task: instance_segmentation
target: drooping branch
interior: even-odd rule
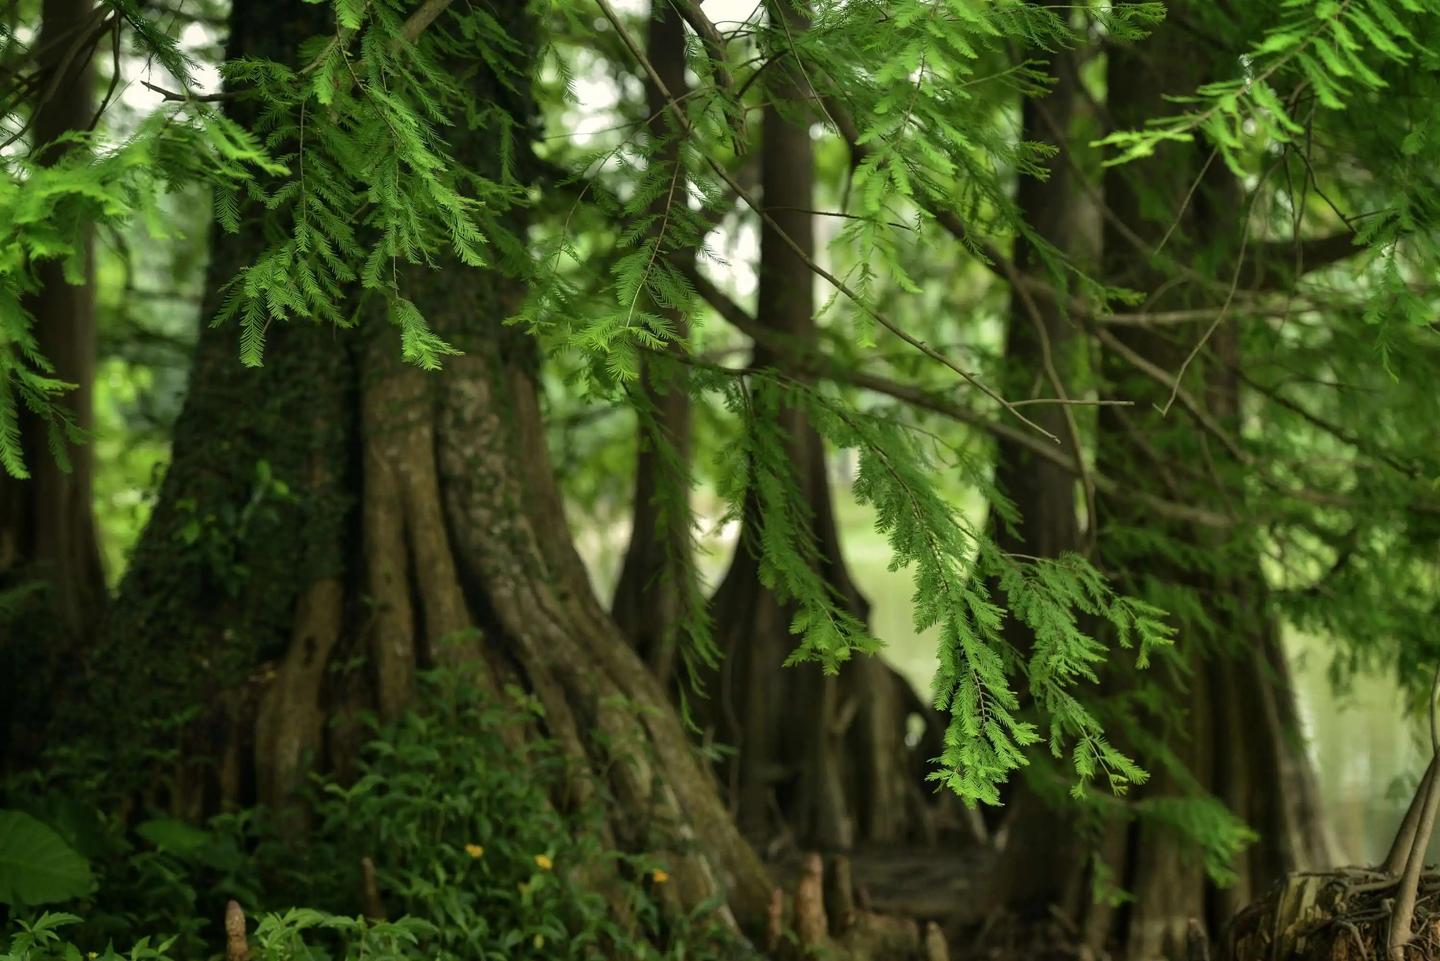
[[[894,320],[862,297],[846,283],[819,263],[786,231],[780,228],[772,214],[754,198],[719,161],[707,153],[705,157],[707,164],[720,178],[804,264],[807,269],[824,280],[875,322],[927,357],[949,368],[974,387],[998,403],[1020,421],[1058,444],[1059,438],[1023,414],[1001,395],[975,375],[906,330]],[[681,129],[689,135],[694,131],[684,111],[611,5],[608,0],[595,0],[603,14],[620,37],[630,54],[645,71],[652,83],[665,94],[668,107]]]

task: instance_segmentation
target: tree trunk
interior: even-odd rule
[[[996,865],[991,907],[1029,915],[1058,903],[1073,908],[1081,893],[1073,881],[1085,858],[1084,842],[1064,817],[1058,817],[1049,801],[1017,784],[999,816],[1007,845]],[[1021,174],[1017,186],[1016,206],[1036,239],[1064,256],[1077,257],[1085,245],[1079,229],[1083,199],[1074,184],[1068,137],[1076,106],[1077,65],[1072,50],[1058,50],[1045,55],[1042,69],[1055,80],[1045,95],[1026,97],[1022,106],[1022,140],[1054,144],[1058,150],[1045,177]],[[1084,551],[1084,534],[1077,508],[1077,478],[1074,473],[1012,441],[1001,439],[996,448],[996,487],[1012,501],[1019,518],[1015,525],[992,518],[991,533],[1000,549],[1042,558]],[[1057,302],[1012,289],[1006,340],[1007,397],[1061,397],[1074,381],[1079,359],[1076,327]],[[1069,410],[1059,405],[1039,405],[1026,415],[1059,439],[1065,455],[1077,460],[1083,455]],[[1047,264],[1029,236],[1017,237],[1013,261],[1026,275],[1046,273]],[[1028,652],[1034,644],[1027,627],[1016,618],[1005,619],[1005,638],[1019,651]]]
[[[1266,609],[1266,585],[1254,549],[1223,534],[1156,519],[1124,494],[1098,497],[1098,561],[1124,588],[1167,606],[1178,596],[1193,597],[1209,624],[1181,609],[1177,661],[1152,668],[1172,702],[1186,705],[1179,717],[1143,713],[1138,725],[1173,751],[1180,771],[1151,763],[1153,778],[1129,798],[1137,812],[1198,791],[1208,792],[1260,835],[1237,860],[1235,884],[1221,889],[1209,881],[1203,863],[1163,818],[1123,816],[1106,829],[1098,847],[1081,830],[1078,810],[1054,809],[1028,790],[1019,792],[1010,821],[1009,844],[999,859],[996,902],[1025,917],[1062,914],[1071,933],[1091,947],[1134,959],[1183,956],[1191,918],[1217,931],[1224,920],[1289,871],[1326,862],[1329,850],[1318,813],[1318,792],[1301,742],[1279,634]],[[1217,162],[1206,172],[1205,150],[1176,145],[1155,159],[1114,169],[1106,176],[1103,274],[1109,283],[1155,292],[1148,309],[1187,307],[1214,294],[1180,283],[1151,256],[1169,232],[1164,254],[1183,264],[1224,264],[1238,247],[1240,206],[1233,180]],[[1113,396],[1135,402],[1131,408],[1102,409],[1096,447],[1101,472],[1178,501],[1224,506],[1225,488],[1244,473],[1240,460],[1177,410],[1162,416],[1170,391],[1108,351],[1102,368]],[[1207,78],[1182,4],[1144,44],[1109,51],[1108,108],[1118,128],[1134,128],[1167,110],[1165,95],[1188,92]],[[1006,486],[1020,500],[1027,553],[1077,546],[1072,484],[1055,477],[1046,496],[1034,493],[1035,472]],[[1203,325],[1160,334],[1137,327],[1116,333],[1122,345],[1173,376],[1204,331]],[[1237,377],[1200,367],[1206,409],[1227,431],[1239,434],[1240,399]],[[1130,547],[1123,535],[1127,528],[1161,533],[1177,545],[1228,557],[1228,571],[1199,572],[1148,546]],[[1093,852],[1133,900],[1118,906],[1091,897],[1097,869]],[[1217,331],[1211,347],[1240,362],[1234,329]],[[1121,696],[1136,682],[1113,666],[1102,686]],[[1056,205],[1075,195],[1053,180],[1042,189]],[[1043,528],[1034,527],[1026,502],[1048,496],[1050,507],[1035,502]],[[1025,136],[1053,140],[1065,129],[1061,124]],[[1136,738],[1118,737],[1131,750],[1140,750]]]
[[[683,367],[648,355],[642,358],[635,399],[640,413],[631,535],[612,604],[613,617],[660,680],[668,684],[674,671],[679,635],[689,607],[699,599],[693,563],[688,505],[691,451],[690,401]],[[652,66],[673,96],[681,97],[686,89],[685,26],[673,3],[657,2],[651,12],[647,47]],[[678,134],[673,129],[664,94],[652,83],[647,85],[650,135],[658,146],[654,161],[670,165],[681,163]],[[664,309],[682,341],[686,332],[684,316],[676,309]],[[674,251],[669,256],[678,265],[695,260],[691,251]],[[668,198],[657,198],[654,214],[663,219]]]
[[[658,682],[595,599],[571,542],[544,444],[536,389],[537,355],[530,339],[502,322],[517,310],[522,290],[502,274],[448,264],[442,271],[404,270],[400,282],[441,336],[465,352],[434,374],[404,366],[394,329],[368,321],[355,336],[300,322],[275,326],[260,370],[241,367],[232,329],[204,327],[161,495],[122,586],[105,644],[91,663],[92,711],[112,715],[116,771],[125,771],[124,748],[176,747],[180,760],[168,780],[156,779],[150,798],[185,816],[256,801],[288,813],[291,830],[304,828],[294,795],[311,769],[348,770],[362,736],[354,715],[369,708],[391,718],[411,704],[416,669],[442,664],[467,672],[496,698],[515,684],[544,706],[544,732],[578,762],[571,790],[581,796],[603,781],[622,813],[608,828],[622,848],[668,851],[673,892],[687,909],[712,897],[750,933],[763,931],[772,889],[758,860],[738,834]],[[332,31],[326,8],[295,0],[271,0],[263,17],[236,4],[227,56],[292,58],[299,39]],[[264,243],[258,226],[237,236],[216,233],[208,287],[213,311],[222,285]],[[499,137],[490,129],[452,130],[455,153],[483,174],[499,175]],[[527,95],[478,68],[476,98],[506,109],[523,131],[532,108]],[[498,5],[523,62],[532,27],[521,5]],[[625,745],[624,763],[612,763],[615,744]],[[226,102],[247,122],[241,101]]]
[[[1331,854],[1319,812],[1318,790],[1302,741],[1277,624],[1270,615],[1257,546],[1231,531],[1207,531],[1194,526],[1163,530],[1174,542],[1226,557],[1226,569],[1201,571],[1151,552],[1134,552],[1120,539],[1104,548],[1103,563],[1126,579],[1129,591],[1189,589],[1199,601],[1210,624],[1179,611],[1181,657],[1194,673],[1166,679],[1176,698],[1190,705],[1173,740],[1188,773],[1260,836],[1235,863],[1236,883],[1220,890],[1207,882],[1201,864],[1178,857],[1172,832],[1145,820],[1126,829],[1132,851],[1117,882],[1136,895],[1115,920],[1127,927],[1115,937],[1132,958],[1180,953],[1187,919],[1198,918],[1214,929],[1289,871],[1329,864]],[[1173,227],[1165,255],[1228,276],[1247,228],[1237,183],[1221,164],[1207,162],[1208,146],[1196,145],[1107,175],[1104,194],[1113,213],[1153,252]],[[1161,488],[1177,483],[1184,501],[1224,508],[1247,471],[1238,454],[1176,410],[1164,417],[1170,389],[1137,374],[1111,352],[1106,361],[1113,392],[1136,402],[1134,409],[1111,408],[1101,413],[1099,445],[1105,473]],[[1109,108],[1117,126],[1136,127],[1167,109],[1165,96],[1191,91],[1210,78],[1207,64],[1195,55],[1196,5],[1177,5],[1146,45],[1112,52],[1109,64]],[[1147,306],[1157,310],[1213,302],[1214,294],[1182,283],[1161,294],[1174,271],[1161,271],[1112,225],[1104,238],[1107,281],[1154,292]],[[1197,360],[1200,401],[1231,438],[1241,435],[1241,397],[1236,369]],[[1206,331],[1204,323],[1161,334],[1141,328],[1120,333],[1121,342],[1174,377]],[[1122,496],[1102,502],[1102,527],[1162,526]],[[1235,323],[1214,331],[1212,349],[1237,367],[1242,363]],[[1175,775],[1160,774],[1139,793],[1142,801],[1182,794]],[[1164,212],[1151,211],[1146,201],[1158,192]]]
[[[52,454],[45,421],[22,407],[19,414],[23,453],[32,477],[20,481],[0,471],[0,591],[38,584],[34,600],[13,611],[16,619],[0,625],[7,637],[0,695],[5,707],[3,755],[10,762],[23,764],[37,746],[32,741],[53,705],[32,692],[53,690],[54,686],[35,680],[65,669],[78,644],[91,635],[104,610],[106,590],[92,505],[93,450],[89,443],[66,444],[67,472]],[[44,261],[36,267],[37,288],[22,304],[33,316],[39,352],[54,365],[54,377],[76,385],[62,401],[80,430],[91,430],[96,345],[91,237],[85,232],[85,283],[70,284],[57,261]],[[89,129],[95,110],[94,79],[89,57],[68,64],[69,36],[95,13],[93,0],[44,0],[38,45],[41,72],[67,71],[33,116],[34,155],[43,163],[54,163],[65,151],[51,146],[65,132]]]
[[[711,690],[710,725],[717,740],[736,749],[721,767],[741,829],[754,839],[769,842],[786,838],[806,847],[845,849],[861,841],[897,841],[930,836],[931,820],[924,778],[927,759],[940,753],[934,739],[912,747],[905,740],[908,719],[915,714],[928,721],[933,712],[895,671],[875,657],[845,663],[839,676],[826,676],[815,663],[781,667],[797,642],[789,630],[794,611],[761,583],[758,561],[750,549],[759,537],[759,515],[753,500],[746,505],[739,547],[712,603],[722,664]],[[765,107],[762,134],[762,197],[771,223],[762,221],[757,322],[800,349],[815,338],[813,278],[803,256],[782,239],[781,230],[807,255],[814,252],[812,219],[813,153],[808,120],[791,118],[790,108]],[[782,415],[788,457],[803,501],[813,509],[811,524],[821,571],[841,605],[863,622],[869,607],[846,570],[834,516],[823,442],[799,411],[787,408]],[[774,97],[802,102],[808,85],[791,61],[777,61],[769,88]],[[791,31],[804,30],[807,21],[797,5],[775,3],[769,15],[788,17]],[[754,347],[753,367],[779,366],[780,359],[762,345]]]

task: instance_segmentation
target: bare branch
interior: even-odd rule
[[[918,387],[864,372],[845,369],[822,354],[812,350],[799,357],[774,333],[760,326],[746,309],[725,294],[692,266],[686,270],[686,275],[697,292],[721,317],[754,340],[763,344],[782,359],[790,373],[815,376],[888,396],[907,404],[983,430],[998,439],[1013,443],[1079,477],[1083,468],[1064,451],[1037,438],[1032,434]],[[1233,518],[1206,509],[1159,498],[1144,492],[1127,488],[1107,476],[1090,471],[1096,489],[1107,494],[1121,493],[1137,500],[1158,517],[1215,528],[1227,528],[1235,525]],[[732,373],[750,373],[746,370],[731,370]],[[1087,403],[1071,400],[1071,404]],[[1130,402],[1110,402],[1123,405]]]

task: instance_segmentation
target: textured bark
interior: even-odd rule
[[[2,755],[20,763],[35,747],[29,741],[37,723],[49,713],[52,703],[26,695],[53,687],[36,679],[65,669],[77,646],[89,637],[105,610],[106,590],[92,505],[93,450],[88,443],[65,445],[70,469],[66,471],[51,453],[45,422],[23,407],[18,414],[24,459],[31,476],[22,482],[0,471],[0,590],[34,582],[42,586],[33,603],[20,609],[17,623],[0,625],[0,633],[9,634],[0,692],[5,717]],[[96,341],[91,236],[85,232],[85,283],[69,284],[58,261],[41,262],[35,269],[37,289],[23,301],[32,315],[38,349],[54,366],[54,376],[75,386],[62,400],[77,427],[86,432],[92,428]],[[59,160],[64,150],[48,146],[65,132],[88,129],[95,111],[94,78],[89,56],[69,57],[76,27],[94,16],[94,0],[45,0],[37,46],[40,51],[38,69],[47,74],[63,72],[50,97],[37,107],[32,124],[34,151],[43,164]],[[8,690],[11,678],[27,680],[22,690]]]
[[[806,846],[845,849],[860,841],[892,841],[928,836],[933,826],[924,778],[925,760],[940,753],[929,724],[927,742],[912,748],[905,744],[907,719],[914,713],[928,720],[932,713],[899,675],[877,658],[846,663],[838,677],[826,677],[814,663],[781,668],[797,641],[788,631],[794,612],[761,583],[753,548],[759,527],[754,503],[745,510],[740,546],[712,602],[722,662],[708,721],[718,741],[736,747],[721,771],[743,831],[767,842],[787,838]],[[812,275],[802,256],[782,239],[781,231],[803,251],[814,251],[812,220],[813,152],[808,123],[770,105],[763,115],[762,196],[771,222],[762,223],[757,322],[800,351],[815,337]],[[843,605],[863,622],[869,607],[846,570],[834,516],[822,440],[797,410],[782,413],[796,483],[813,512],[811,524],[824,576]],[[771,91],[782,98],[804,99],[805,80],[788,62],[777,62]],[[804,16],[791,4],[775,4],[771,14],[789,16],[792,31],[805,29]],[[781,366],[773,351],[757,344],[752,361],[755,367]]]
[[[440,334],[463,351],[435,375],[403,367],[396,332],[373,317],[354,336],[299,322],[272,328],[263,369],[239,365],[233,329],[202,330],[189,395],[176,428],[172,464],[117,601],[107,642],[91,662],[92,703],[85,710],[116,708],[115,757],[129,745],[179,747],[182,767],[168,779],[157,778],[149,799],[188,817],[227,805],[257,802],[285,812],[292,831],[305,826],[294,792],[311,770],[349,771],[362,734],[352,718],[363,709],[391,717],[413,703],[416,670],[446,664],[498,698],[513,683],[544,705],[543,732],[555,741],[577,762],[563,803],[581,800],[603,783],[618,807],[607,838],[629,850],[667,851],[676,905],[689,910],[712,898],[749,933],[763,930],[772,891],[763,869],[736,830],[658,682],[594,597],[568,534],[544,443],[536,385],[538,358],[532,341],[505,322],[523,295],[514,280],[453,264],[440,271],[402,270],[399,281]],[[330,30],[326,8],[294,0],[271,0],[264,17],[236,9],[228,56],[291,57],[298,39]],[[237,236],[217,234],[208,287],[213,292],[254,254],[261,239],[253,228]],[[451,132],[456,153],[483,173],[498,173],[498,137],[483,128]],[[476,96],[524,121],[532,108],[525,96],[481,71]],[[522,46],[532,28],[519,5],[495,7]],[[172,716],[186,704],[199,713],[191,719]],[[615,745],[624,745],[624,763],[614,763]]]
[[[636,399],[652,429],[639,428],[632,531],[612,604],[613,617],[660,679],[668,681],[674,671],[678,628],[694,595],[694,575],[688,512],[667,508],[659,501],[666,488],[682,487],[688,497],[691,438],[690,405],[683,367],[647,356],[643,357]],[[654,69],[672,95],[680,98],[686,89],[685,29],[676,5],[664,1],[653,4],[647,43],[648,55]],[[679,141],[664,96],[653,83],[647,86],[651,136],[657,144],[656,158],[669,166],[680,163]],[[652,213],[663,220],[667,202],[684,202],[685,190],[657,199]],[[677,340],[685,337],[685,319],[678,310],[664,309],[676,329]],[[695,260],[691,251],[672,251],[667,255],[678,267]]]
[[[1090,847],[1064,809],[1053,809],[1028,789],[1019,791],[1008,824],[1009,844],[998,861],[994,902],[1024,917],[1044,917],[1058,911],[1085,943],[1124,958],[1183,957],[1191,918],[1217,931],[1224,920],[1289,871],[1327,862],[1329,845],[1321,827],[1316,784],[1303,749],[1278,631],[1265,610],[1265,583],[1256,556],[1212,531],[1168,523],[1145,513],[1133,498],[1115,494],[1098,498],[1098,559],[1125,590],[1143,593],[1147,583],[1179,585],[1195,592],[1215,626],[1207,641],[1199,624],[1183,624],[1179,653],[1190,673],[1156,667],[1172,701],[1186,705],[1183,718],[1145,718],[1148,734],[1164,738],[1197,786],[1212,793],[1261,835],[1236,863],[1237,883],[1219,890],[1173,832],[1151,820],[1124,821],[1109,828],[1098,852],[1134,900],[1117,908],[1092,901]],[[1179,216],[1166,255],[1224,273],[1224,249],[1238,249],[1240,206],[1233,182],[1217,162],[1204,174],[1205,150],[1176,147],[1154,160],[1119,168],[1106,176],[1104,197],[1113,217],[1105,229],[1102,270],[1109,283],[1158,292],[1146,306],[1154,310],[1187,306],[1193,292],[1133,244],[1132,235],[1153,251]],[[1101,410],[1096,444],[1100,471],[1172,499],[1224,507],[1216,477],[1237,477],[1242,466],[1177,411],[1161,416],[1169,392],[1109,352],[1102,368],[1112,395],[1136,402],[1133,408]],[[1182,4],[1145,44],[1109,51],[1108,110],[1120,127],[1135,127],[1168,109],[1163,95],[1191,90],[1206,79],[1206,65],[1185,30],[1195,27]],[[1020,550],[1037,555],[1083,546],[1075,519],[1073,479],[1041,476],[1038,467],[1007,477],[1002,453],[1002,486],[1016,497],[1023,515]],[[1204,551],[1226,553],[1238,573],[1199,575],[1147,550],[1124,551],[1105,534],[1117,526],[1163,528],[1167,536]],[[1021,203],[1041,234],[1063,249],[1069,234],[1057,209],[1074,209],[1076,193],[1065,186],[1062,155],[1049,184],[1021,186]],[[1162,334],[1136,328],[1118,333],[1126,347],[1174,374],[1205,330],[1199,325]],[[1239,427],[1239,378],[1203,361],[1198,374],[1208,412],[1232,431]],[[1183,784],[1152,765],[1154,779],[1131,796],[1140,803],[1186,793]],[[1041,364],[1037,343],[1016,340],[1026,320],[1012,316],[1011,359]],[[1217,330],[1211,347],[1233,365],[1242,361],[1233,328]],[[1071,69],[1058,69],[1061,84],[1037,108],[1062,118]],[[1032,105],[1027,105],[1027,137],[1053,140],[1065,130],[1064,120],[1031,130]],[[1131,683],[1117,663],[1103,681],[1107,692],[1123,693]],[[1058,412],[1050,429],[1066,438]],[[1198,177],[1200,187],[1186,205],[1187,193]]]

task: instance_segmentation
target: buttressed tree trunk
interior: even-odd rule
[[[1328,843],[1319,818],[1317,789],[1302,745],[1278,631],[1265,609],[1265,582],[1253,546],[1234,544],[1231,533],[1157,518],[1131,497],[1118,493],[1098,496],[1098,559],[1124,590],[1139,593],[1180,589],[1193,592],[1211,625],[1182,621],[1176,655],[1189,671],[1163,664],[1151,669],[1186,709],[1180,716],[1148,717],[1140,723],[1172,749],[1194,786],[1213,795],[1258,833],[1260,839],[1237,858],[1235,884],[1222,889],[1209,882],[1202,863],[1172,831],[1153,819],[1118,820],[1107,830],[1098,853],[1132,901],[1118,906],[1096,903],[1088,896],[1093,869],[1078,846],[1031,845],[1027,839],[1063,836],[1068,817],[1063,807],[1048,815],[1038,808],[1015,831],[999,872],[1011,885],[1002,893],[1016,911],[1062,911],[1090,945],[1132,960],[1182,956],[1190,918],[1214,929],[1287,871],[1329,862]],[[1235,182],[1218,162],[1207,166],[1208,147],[1175,145],[1154,158],[1110,170],[1103,185],[1107,211],[1102,269],[1107,282],[1153,293],[1145,308],[1162,310],[1215,304],[1214,290],[1174,279],[1177,262],[1226,277],[1245,227]],[[1205,331],[1205,322],[1162,330],[1120,329],[1104,348],[1102,369],[1111,396],[1135,402],[1133,407],[1101,409],[1096,457],[1100,472],[1172,499],[1224,509],[1224,494],[1214,478],[1236,478],[1244,468],[1237,453],[1177,406],[1163,416],[1170,391],[1121,355],[1124,349],[1174,376]],[[1116,45],[1108,53],[1107,108],[1117,128],[1134,128],[1169,109],[1165,96],[1189,92],[1209,78],[1193,34],[1199,29],[1196,4],[1176,4],[1149,40],[1133,46]],[[1201,357],[1186,380],[1222,432],[1239,434],[1240,396],[1235,370]],[[1153,548],[1134,548],[1115,533],[1138,526],[1160,532],[1174,542],[1229,557],[1229,570],[1204,573],[1186,569]],[[1130,802],[1140,806],[1185,794],[1180,778],[1152,764],[1152,781],[1131,793]],[[1211,350],[1233,365],[1242,363],[1233,329],[1217,331]],[[1123,691],[1124,672],[1112,670],[1105,686]],[[1165,260],[1153,256],[1164,240]]]
[[[642,359],[636,394],[651,428],[639,427],[632,531],[612,604],[612,615],[659,679],[668,683],[674,670],[680,623],[695,594],[688,510],[677,510],[688,496],[691,443],[690,404],[683,367],[648,355]],[[650,63],[673,96],[681,96],[686,88],[686,42],[683,22],[674,4],[660,0],[652,8],[647,44]],[[665,164],[680,164],[679,140],[663,95],[653,83],[647,85],[651,135],[660,146],[656,159]],[[678,310],[667,309],[679,337],[685,336],[684,318]],[[694,260],[693,251],[673,251],[670,255],[677,265]],[[665,198],[659,198],[655,214],[663,221]]]
[[[906,726],[912,714],[928,719],[932,709],[918,699],[906,681],[877,657],[847,662],[838,677],[826,677],[814,663],[781,668],[797,641],[788,631],[794,612],[760,582],[758,562],[751,550],[759,529],[753,503],[747,505],[737,552],[712,602],[722,665],[710,688],[709,721],[717,740],[736,749],[721,770],[741,827],[752,838],[768,842],[785,835],[803,845],[845,849],[860,841],[896,841],[926,835],[932,828],[924,777],[926,760],[940,753],[934,744],[906,746]],[[800,351],[815,338],[813,277],[804,260],[776,231],[783,231],[802,251],[814,252],[812,220],[813,152],[808,120],[796,118],[797,111],[766,106],[762,129],[762,201],[775,226],[762,222],[757,322]],[[869,608],[845,567],[834,515],[823,442],[799,411],[786,410],[784,423],[795,480],[812,512],[812,529],[824,575],[842,605],[864,622]],[[778,97],[801,102],[807,84],[790,59],[777,60],[770,88]],[[805,18],[794,4],[774,3],[770,16],[788,16],[793,31],[805,29]],[[781,366],[772,351],[756,344],[753,366]]]
[[[41,588],[18,613],[22,623],[0,625],[0,634],[6,635],[0,696],[7,719],[0,753],[14,762],[25,757],[34,746],[21,743],[27,736],[13,726],[30,728],[48,713],[49,705],[25,695],[52,687],[34,680],[52,670],[62,670],[78,644],[90,635],[103,612],[106,590],[92,506],[93,449],[86,443],[67,445],[68,472],[52,454],[45,423],[23,407],[19,415],[23,450],[30,478],[19,481],[0,471],[0,591],[31,583]],[[87,234],[85,283],[68,283],[58,262],[45,262],[37,266],[38,289],[23,302],[33,316],[39,351],[54,365],[56,378],[75,385],[62,401],[79,429],[91,429],[96,345],[93,278]],[[89,57],[68,57],[78,26],[95,17],[94,0],[45,0],[37,44],[40,70],[47,75],[63,71],[50,96],[36,108],[32,124],[34,151],[42,163],[54,163],[64,151],[51,145],[65,132],[88,129],[95,113],[94,78]],[[8,691],[10,679],[27,679],[23,689]]]
[[[368,708],[389,719],[411,705],[416,669],[439,664],[462,670],[495,696],[516,684],[544,705],[544,732],[578,762],[573,792],[603,780],[622,812],[608,827],[621,847],[657,849],[679,835],[686,845],[670,849],[671,892],[687,908],[715,895],[749,931],[762,930],[772,889],[756,856],[738,834],[660,684],[595,599],[568,534],[544,443],[536,390],[537,354],[530,339],[503,321],[518,308],[522,290],[504,275],[452,265],[438,271],[407,270],[401,284],[441,335],[464,352],[434,374],[401,364],[397,334],[385,323],[363,324],[359,336],[299,322],[273,329],[263,369],[242,367],[233,329],[203,327],[185,407],[176,426],[172,463],[117,600],[106,645],[92,662],[91,683],[114,709],[117,729],[134,717],[148,744],[178,748],[180,762],[149,799],[187,817],[253,800],[291,814],[291,829],[304,829],[293,795],[313,768],[345,772],[356,756],[361,729],[345,720]],[[227,54],[293,60],[300,39],[332,30],[327,8],[296,0],[270,0],[262,11],[236,4]],[[264,242],[258,227],[235,236],[216,233],[208,285],[214,310],[221,286]],[[458,157],[483,172],[498,176],[500,136],[461,126],[450,138]],[[532,108],[526,95],[477,67],[475,97],[505,109],[525,131]],[[530,23],[520,3],[493,6],[516,42],[516,76],[526,76]],[[610,763],[606,745],[624,745],[625,763]],[[172,717],[178,704],[199,712],[191,718]],[[244,101],[228,101],[245,122]]]

